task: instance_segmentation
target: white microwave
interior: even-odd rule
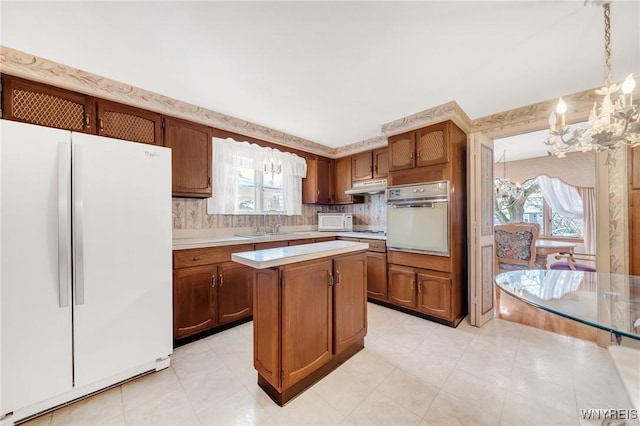
[[[318,231],[353,231],[353,215],[345,213],[318,213]]]

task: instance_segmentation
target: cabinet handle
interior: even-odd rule
[[[104,122],[102,118],[100,118],[99,121],[99,129],[102,133],[104,130]]]
[[[413,152],[410,152],[409,157],[411,159],[415,158],[414,157],[414,156]]]
[[[329,285],[330,287],[333,286],[334,278],[332,274],[330,274],[329,277]]]
[[[419,159],[420,159],[420,152],[418,149],[416,152],[416,158]]]
[[[335,283],[337,286],[340,282],[340,274],[339,270],[336,270],[336,279]]]
[[[211,287],[215,288],[216,279],[215,275],[211,275]]]
[[[378,167],[377,163],[374,167],[375,174],[376,173],[378,173]]]
[[[422,285],[418,284],[418,291],[420,294],[421,290],[421,286]]]
[[[85,116],[85,126],[88,130],[90,127],[90,117],[87,113]]]
[[[222,287],[223,285],[223,276],[221,273],[219,276],[219,286]]]
[[[415,290],[415,281],[413,280],[411,280],[411,286],[412,290]]]
[[[201,258],[200,256],[196,256],[192,258],[192,262],[193,261],[195,262],[200,260]]]

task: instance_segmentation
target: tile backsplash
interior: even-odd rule
[[[173,229],[199,229],[256,227],[262,224],[262,215],[209,215],[206,211],[206,199],[180,198],[173,198],[172,203]],[[302,214],[294,216],[281,216],[281,225],[286,226],[317,225],[317,212],[345,212],[354,214],[354,225],[365,225],[386,226],[386,199],[384,193],[375,195],[365,196],[365,203],[349,205],[329,205],[302,204]]]

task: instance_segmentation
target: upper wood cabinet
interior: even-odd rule
[[[352,180],[354,181],[369,180],[373,178],[373,158],[371,150],[366,152],[359,153],[351,156],[352,166]]]
[[[388,157],[388,148],[383,148],[352,155],[352,180],[357,181],[384,178],[388,175],[389,168]]]
[[[387,177],[389,170],[388,152],[388,148],[384,147],[373,151],[372,155],[373,157],[373,179],[383,178]]]
[[[157,145],[163,145],[162,137],[161,120],[160,114],[108,101],[99,100],[96,102],[97,108],[97,124],[98,135],[108,137],[135,142]]]
[[[335,185],[334,204],[350,204],[354,202],[354,196],[345,194],[345,191],[352,187],[352,164],[351,157],[344,157],[335,160]]]
[[[171,118],[165,118],[164,146],[172,149],[172,190],[173,196],[195,197],[212,197],[212,128],[183,120]]]
[[[333,202],[334,192],[334,161],[328,158],[317,156],[311,156],[306,158],[307,166],[307,174],[302,183],[302,203],[309,204],[329,204]]]
[[[388,147],[389,171],[403,170],[415,167],[415,132],[406,133],[394,136],[388,138]]]
[[[416,155],[416,167],[420,167],[437,164],[447,163],[449,160],[449,145],[446,136],[447,122],[442,122],[416,131],[415,141]]]
[[[32,124],[85,133],[94,133],[94,113],[91,97],[66,90],[2,74],[2,104],[3,118]]]
[[[448,138],[448,128],[449,122],[442,122],[414,131],[390,137],[388,138],[389,167],[389,171],[394,171],[410,169],[416,167],[421,167],[449,162],[450,156],[450,150]]]

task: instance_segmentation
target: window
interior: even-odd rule
[[[301,197],[302,185],[301,180],[306,174],[306,161],[296,155],[244,142],[237,142],[231,139],[224,139],[213,138],[213,196],[208,200],[207,207],[208,214],[228,214],[241,215],[262,214],[270,210],[275,210],[284,215],[301,215]]]
[[[545,198],[538,177],[524,182],[519,191],[515,191],[508,197],[496,197],[494,204],[494,223],[498,224],[518,222],[539,223],[542,235],[563,238],[583,238],[584,230],[582,215],[582,202],[578,207],[579,212],[571,212],[554,210]]]

